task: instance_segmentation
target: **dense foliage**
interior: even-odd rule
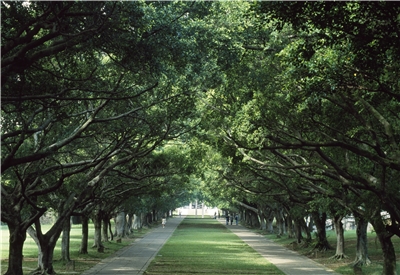
[[[14,2],[2,1],[1,6],[2,72],[1,95],[2,219],[10,229],[10,254],[7,274],[22,274],[22,249],[27,230],[35,232],[41,251],[38,272],[53,274],[52,260],[54,246],[71,215],[111,217],[116,212],[163,214],[193,199],[205,200],[227,210],[241,211],[251,224],[272,231],[272,220],[276,221],[279,233],[295,237],[300,243],[305,232],[307,242],[312,238],[305,217],[313,219],[317,228],[317,249],[330,249],[325,236],[325,221],[329,216],[340,228],[340,219],[350,214],[356,217],[360,228],[365,220],[373,225],[382,246],[385,274],[396,274],[396,262],[391,237],[400,237],[400,197],[398,179],[400,175],[400,84],[399,80],[400,58],[400,5],[394,2],[149,2]],[[39,218],[50,209],[59,217],[49,232],[41,232]],[[355,264],[368,264],[368,256],[361,246]],[[344,257],[344,251],[336,251],[336,258]]]

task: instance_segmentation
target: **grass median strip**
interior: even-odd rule
[[[141,238],[152,229],[145,229],[135,230],[135,234],[128,238],[124,238],[120,244],[114,241],[103,242],[105,249],[103,253],[96,252],[98,251],[90,247],[92,241],[94,236],[94,229],[92,225],[89,226],[89,245],[88,254],[81,254],[78,252],[81,244],[82,234],[82,225],[72,225],[70,236],[70,257],[75,263],[75,269],[67,274],[73,274],[80,273],[94,266],[102,260],[112,255],[119,250],[127,246],[133,242],[135,238]],[[37,263],[38,250],[37,246],[31,237],[28,235],[23,247],[23,268],[25,274],[37,268],[38,264]],[[1,225],[0,230],[1,238],[0,238],[1,274],[3,274],[7,271],[8,265],[8,259],[9,233],[6,225]],[[61,238],[55,248],[54,255],[53,266],[57,273],[66,273],[66,262],[60,260],[61,254]],[[50,229],[51,225],[46,224],[41,227],[46,232]]]
[[[205,274],[209,275],[216,274],[284,274],[278,269],[241,240],[224,226],[214,219],[201,219],[188,217],[183,220],[174,233],[151,263],[145,273],[146,275],[165,274]]]

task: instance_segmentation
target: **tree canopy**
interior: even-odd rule
[[[300,229],[306,227],[304,217],[310,215],[321,221],[328,215],[336,218],[351,213],[370,222],[379,236],[385,259],[384,274],[394,274],[397,266],[390,237],[400,237],[400,196],[398,180],[400,171],[400,84],[399,80],[400,58],[400,5],[394,2],[217,2],[176,1],[70,2],[66,1],[34,2],[2,1],[1,6],[1,65],[1,123],[2,219],[10,229],[10,253],[8,274],[21,274],[22,249],[27,229],[37,225],[40,217],[49,210],[58,211],[58,219],[50,233],[43,234],[43,238],[57,239],[70,216],[90,212],[106,203],[110,211],[128,209],[129,201],[135,201],[129,211],[167,211],[178,207],[197,196],[219,208],[252,211],[255,223],[276,220],[282,232],[286,220],[295,221]],[[53,273],[51,257],[40,266],[41,272]]]

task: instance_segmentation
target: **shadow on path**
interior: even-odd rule
[[[261,235],[253,232],[243,226],[229,225],[225,225],[225,219],[219,219],[220,222],[256,251],[286,274],[291,275],[337,275],[339,274],[308,258],[277,244]]]
[[[90,269],[82,273],[82,275],[92,275],[96,274],[107,275],[123,274],[130,275],[141,275],[145,271],[152,260],[164,244],[169,238],[184,218],[183,215],[180,219],[180,217],[169,218],[164,229],[161,225],[147,234],[142,238],[138,239],[128,246],[118,251],[111,256],[105,259]]]
[[[130,245],[122,249],[111,256],[105,259],[90,269],[82,273],[82,275],[112,275],[116,274],[131,275],[142,275],[158,252],[171,236],[184,217],[175,217],[168,219],[165,229],[160,225],[140,239],[138,239]],[[225,219],[219,219],[220,222],[256,251],[286,274],[291,275],[338,275],[324,266],[279,245],[259,234],[252,232],[245,227],[233,225],[225,225]]]

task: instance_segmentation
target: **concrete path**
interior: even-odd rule
[[[159,227],[154,229],[143,237],[138,239],[128,246],[118,251],[111,256],[105,259],[90,269],[82,273],[82,275],[92,275],[96,274],[107,275],[113,275],[117,274],[126,275],[141,275],[145,271],[152,260],[164,244],[169,238],[183,219],[183,215],[182,218],[176,217],[168,219],[165,228],[160,225]]]
[[[118,251],[110,257],[103,260],[95,266],[88,270],[82,273],[82,275],[113,275],[117,274],[124,275],[142,275],[158,252],[184,218],[175,217],[168,220],[165,228],[159,227],[154,229],[142,238],[138,239],[130,245]],[[253,232],[242,226],[231,225],[227,225],[228,230],[229,229],[251,247],[258,252],[270,262],[276,266],[287,275],[338,275],[338,274],[311,260],[279,245],[259,234]],[[225,225],[225,219],[219,219],[220,222]]]
[[[277,267],[287,275],[337,275],[339,274],[310,259],[271,241],[264,236],[253,232],[242,226],[230,225],[226,225],[225,219],[218,219],[223,224],[241,239],[265,258]]]

